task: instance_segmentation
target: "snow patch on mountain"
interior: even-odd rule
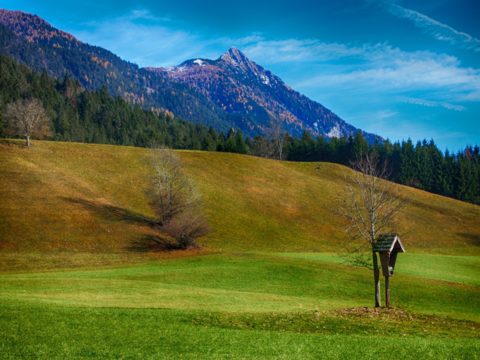
[[[337,124],[333,126],[326,135],[329,137],[334,138],[340,138],[342,135],[341,129],[339,128],[338,124]]]
[[[260,74],[260,78],[262,82],[266,85],[269,85],[270,84],[270,80],[269,77],[263,74]]]

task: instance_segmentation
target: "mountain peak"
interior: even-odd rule
[[[9,29],[18,36],[24,37],[28,42],[37,42],[40,40],[44,40],[48,41],[57,38],[63,38],[69,41],[77,41],[72,35],[55,28],[43,19],[36,15],[19,11],[0,9],[0,23]]]
[[[234,47],[232,47],[226,51],[221,57],[221,61],[222,60],[236,66],[243,65],[241,64],[246,65],[251,64],[251,61],[238,49]]]

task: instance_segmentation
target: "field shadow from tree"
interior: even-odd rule
[[[417,207],[437,214],[446,216],[450,215],[450,211],[439,205],[432,202],[426,202],[422,201],[416,197],[412,196],[407,199],[406,200],[406,205],[408,206]]]
[[[469,244],[476,246],[480,246],[480,235],[478,234],[476,234],[461,232],[457,234],[459,235]]]
[[[143,215],[137,212],[109,204],[99,203],[79,198],[62,197],[62,199],[73,204],[81,206],[91,212],[105,219],[112,221],[119,221],[147,227],[153,230],[156,234],[144,234],[134,241],[131,245],[126,247],[127,250],[138,252],[171,251],[180,249],[180,246],[173,241],[166,235],[162,234],[159,229],[158,223],[152,218]]]
[[[169,239],[165,236],[147,234],[134,241],[131,245],[127,247],[128,250],[138,252],[148,252],[169,251],[173,251],[182,249],[179,245]]]
[[[123,221],[139,225],[146,225],[154,227],[156,226],[156,222],[153,219],[136,212],[123,208],[107,204],[99,203],[96,202],[78,198],[63,197],[63,199],[71,203],[83,206],[86,209],[96,213],[105,219],[114,220]]]
[[[20,148],[24,148],[26,149],[27,147],[24,140],[17,138],[15,138],[11,137],[13,138],[4,139],[0,139],[0,146],[11,147]]]

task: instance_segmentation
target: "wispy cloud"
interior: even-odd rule
[[[463,48],[477,52],[480,52],[480,39],[476,38],[469,34],[458,30],[450,26],[412,9],[407,8],[397,4],[395,1],[382,1],[381,4],[392,14],[400,18],[403,18],[411,21],[418,27],[424,30],[424,31],[438,40],[445,41]]]
[[[102,46],[125,59],[141,66],[168,66],[177,65],[185,60],[196,57],[209,58],[215,58],[232,46],[236,46],[242,48],[263,41],[263,37],[255,33],[249,34],[243,37],[233,38],[219,36],[207,37],[201,34],[182,29],[169,18],[156,16],[147,9],[136,9],[122,16],[111,19],[85,23],[80,30],[71,30],[78,39],[98,46]]]
[[[332,87],[358,91],[374,92],[386,92],[392,94],[400,94],[413,91],[430,91],[439,98],[433,99],[441,106],[446,107],[446,100],[462,102],[467,101],[480,101],[480,69],[461,66],[460,62],[456,57],[425,51],[406,52],[388,45],[377,45],[371,46],[365,45],[360,52],[356,55],[357,61],[354,65],[344,66],[333,71],[323,71],[298,82],[296,86],[307,88],[317,87],[328,88]]]
[[[82,29],[77,31],[73,30],[74,34],[81,40],[95,45],[104,47],[127,60],[143,66],[164,66],[175,65],[186,59],[197,56],[207,57],[216,54],[211,48],[212,40],[200,38],[197,34],[174,27],[169,18],[155,17],[150,11],[143,9],[136,9],[125,15],[113,19],[91,22],[82,25]]]
[[[435,99],[424,99],[423,106],[440,107],[461,112],[465,107],[450,102],[473,102],[480,101],[480,69],[476,68],[462,67],[459,59],[453,56],[425,51],[404,51],[386,44],[366,44],[353,46],[348,44],[334,43],[327,43],[311,39],[292,39],[269,41],[259,37],[255,42],[245,45],[244,50],[248,56],[263,64],[274,64],[283,63],[288,64],[301,63],[312,70],[307,77],[295,81],[294,86],[304,90],[313,89],[343,89],[354,93],[383,92],[390,94],[400,94],[416,91],[430,91]],[[320,65],[312,69],[309,64]],[[418,100],[417,105],[423,105]]]
[[[412,104],[419,105],[427,107],[439,107],[455,111],[464,111],[465,107],[461,105],[457,105],[446,102],[438,101],[434,101],[420,98],[410,97],[399,97],[398,100],[402,102]]]
[[[292,62],[308,62],[331,61],[339,58],[354,57],[364,54],[365,49],[362,47],[357,47],[339,43],[328,43],[313,39],[299,39],[267,40],[260,37],[254,42],[245,44],[244,51],[247,55],[259,61],[263,61],[271,63]]]

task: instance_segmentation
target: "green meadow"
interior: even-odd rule
[[[373,310],[373,279],[368,269],[353,266],[337,255],[346,239],[341,229],[344,224],[335,214],[337,194],[348,179],[351,170],[335,164],[282,162],[232,154],[185,151],[179,152],[186,171],[194,180],[203,198],[205,212],[213,231],[200,241],[200,250],[157,252],[149,245],[157,230],[151,226],[152,215],[144,192],[150,164],[148,150],[138,148],[36,141],[31,149],[25,149],[15,141],[5,141],[0,144],[0,354],[2,359],[33,358],[49,359],[84,358],[118,359],[141,358],[202,359],[206,358],[349,359],[473,359],[480,358],[480,207],[402,186],[398,190],[410,202],[399,218],[399,231],[408,253],[399,255],[395,274],[391,281],[393,309]]]

